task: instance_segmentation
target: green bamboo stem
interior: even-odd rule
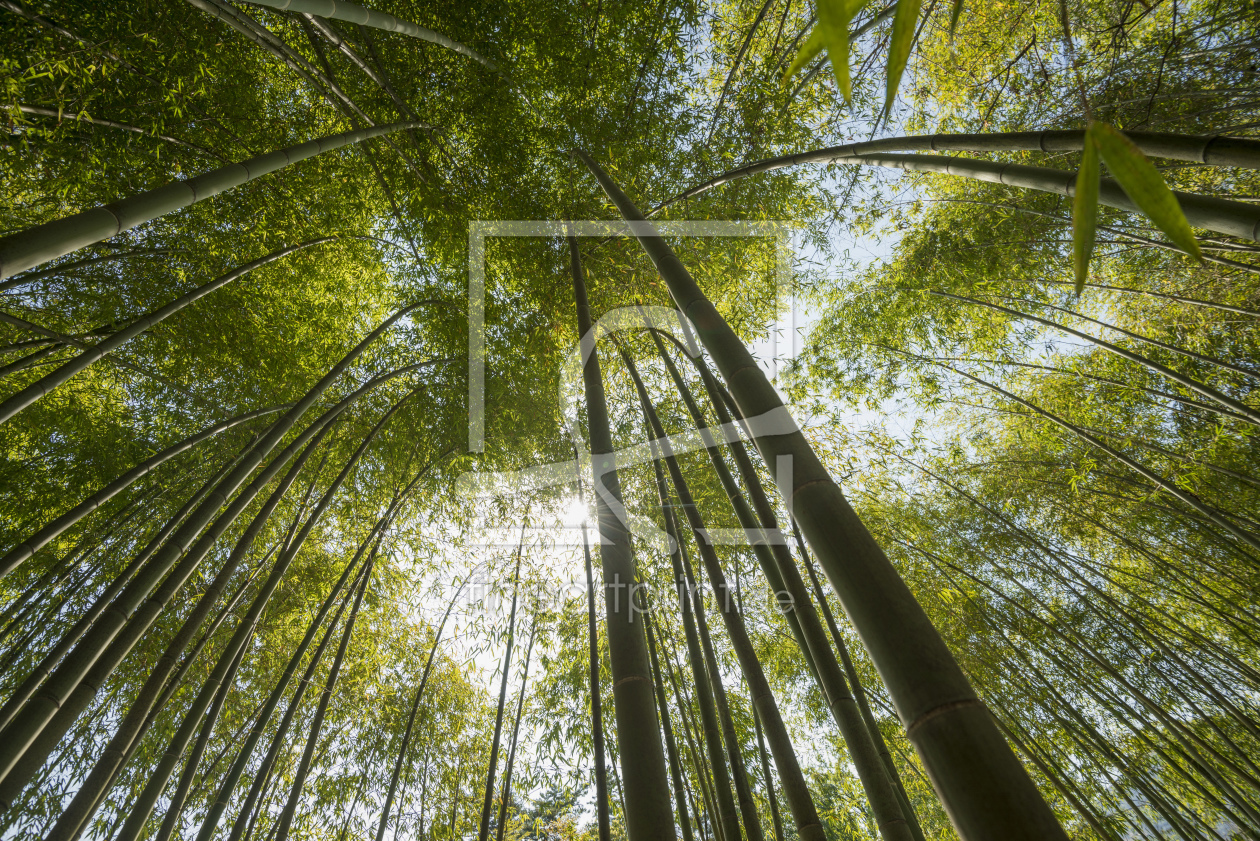
[[[203,593],[152,669],[111,739],[69,805],[65,808],[48,834],[46,841],[72,841],[91,818],[93,810],[114,778],[132,745],[137,744],[158,708],[157,702],[169,680],[180,664],[180,657],[204,622],[224,589],[252,547],[256,538],[328,432],[325,426],[305,448],[244,531],[226,562]]]
[[[773,779],[770,768],[770,762],[759,717],[754,706],[753,711],[754,728],[757,740],[760,761],[768,804],[771,815],[775,841],[785,841],[782,821]]]
[[[248,453],[262,436],[257,436],[234,457],[225,464],[191,496],[123,570],[119,572],[96,598],[92,605],[60,639],[14,691],[0,710],[0,733],[6,728],[23,706],[38,689],[44,680],[130,582],[134,576],[201,502]]]
[[[627,807],[625,819],[629,841],[660,841],[677,836],[670,799],[670,784],[655,706],[647,644],[640,624],[634,621],[636,606],[624,594],[638,581],[629,532],[615,512],[624,511],[598,354],[594,344],[593,325],[576,236],[568,238],[577,315],[577,331],[584,358],[583,379],[588,411],[588,431],[605,591],[606,623],[613,680],[617,741]]]
[[[860,143],[846,144],[758,161],[726,172],[687,190],[663,203],[661,208],[682,200],[690,199],[716,187],[747,176],[802,164],[821,163],[852,163],[854,158],[889,152],[914,151],[947,152],[1078,152],[1083,149],[1085,130],[1047,130],[1036,132],[1008,132],[973,134],[941,134],[886,138]],[[1129,131],[1123,133],[1147,156],[1218,166],[1231,166],[1260,169],[1260,140],[1219,135],[1188,135],[1172,133]]]
[[[1066,308],[1043,302],[1036,302],[1037,305],[1115,332],[1145,344],[1254,379],[1260,379],[1260,373],[1247,367],[1158,340],[1130,330],[1082,314]],[[1020,303],[1029,303],[1027,301],[1009,296],[997,296],[1004,299]]]
[[[696,541],[701,560],[713,586],[727,634],[753,698],[754,706],[761,718],[799,836],[806,841],[825,838],[818,814],[775,699],[747,632],[742,615],[734,603],[734,592],[728,585],[713,547],[704,537],[704,523],[659,420],[630,356],[623,352],[623,357],[633,382],[650,432],[660,448],[673,486]],[[680,541],[680,554],[698,623],[703,621],[703,605]],[[910,838],[904,819],[899,819],[879,826],[885,838]]]
[[[792,528],[797,545],[812,583],[813,589],[837,649],[864,723],[891,780],[898,789],[904,803],[909,804],[909,798],[886,743],[871,710],[866,694],[843,637],[836,622],[798,529],[793,520]]]
[[[434,640],[412,702],[400,750],[392,772],[389,786],[375,838],[379,841],[383,840],[398,783],[410,743],[422,696],[426,687],[446,623],[468,579],[466,576],[458,585],[449,602],[435,634]]]
[[[165,141],[217,159],[222,160],[220,156],[204,147],[166,135],[158,134],[142,128],[116,121],[91,117],[86,111],[74,113],[61,112],[60,110],[34,106],[18,105],[17,107],[22,113],[54,118],[60,122],[83,123],[113,128]]]
[[[764,841],[764,834],[754,798],[740,738],[735,726],[708,625],[702,590],[698,587],[694,590],[693,600],[696,623],[700,638],[702,651],[725,744],[745,835],[748,841]],[[690,562],[683,554],[683,563],[691,581]]]
[[[360,543],[356,552],[310,624],[303,639],[296,648],[279,682],[269,695],[244,743],[219,788],[217,796],[209,805],[197,837],[198,841],[206,841],[213,837],[221,817],[257,743],[261,739],[266,725],[275,711],[297,668],[336,599],[344,588],[351,573],[378,534],[386,529],[399,508],[432,466],[432,461],[416,473],[407,486],[398,493],[368,534]],[[242,815],[248,815],[270,768],[288,725],[326,644],[326,637],[310,663],[284,721],[277,731],[278,736],[260,767],[242,810]],[[232,828],[233,840],[239,837],[244,822],[238,821]],[[329,628],[329,633],[339,619],[335,618]]]
[[[780,533],[775,514],[742,442],[732,440],[730,447],[757,511],[755,515],[729,471],[703,414],[656,331],[650,332],[662,360],[705,443],[712,464],[743,529],[751,535],[752,548],[775,594],[786,592],[791,602],[786,615],[796,623],[793,629],[806,662],[813,664],[813,673],[853,761],[876,820],[886,837],[901,837],[905,828],[916,841],[923,841],[922,832],[908,802],[892,784],[887,766],[881,762],[875,743],[864,724],[849,685],[832,650],[810,596],[787,547],[781,540],[769,540],[769,534]],[[721,425],[732,422],[717,394],[718,385],[701,361],[695,360]]]
[[[588,683],[591,711],[592,741],[596,798],[597,836],[600,841],[611,841],[604,733],[600,679],[600,662],[595,601],[595,586],[587,525],[585,515],[581,524],[587,591]],[[577,447],[575,443],[573,449],[579,499],[585,512],[586,504]]]
[[[49,373],[0,402],[0,425],[5,422],[122,345],[198,300],[239,277],[297,251],[319,244],[335,241],[335,237],[325,237],[283,248],[243,265],[179,297],[141,317],[97,343]]]
[[[511,604],[495,724],[487,770],[478,835],[478,841],[488,841],[498,758],[514,642],[519,591],[519,577],[523,546],[526,515],[523,519],[521,536],[516,552],[516,560],[513,578],[513,596]]]
[[[316,646],[279,723],[229,833],[229,841],[237,841],[252,830],[256,806],[260,807],[267,794],[264,790],[271,780],[275,764],[290,727],[342,615],[366,570],[366,565],[360,568],[348,592],[345,588],[351,573],[388,520],[383,518],[362,543],[311,623],[303,640],[291,658],[283,676],[268,698],[209,810],[199,833],[199,838],[213,837],[217,823],[228,804],[231,794],[244,771],[252,752],[289,684],[297,667],[336,599],[342,595],[340,604]]]
[[[686,791],[682,777],[682,765],[674,734],[658,658],[652,614],[648,611],[644,613],[644,618],[658,707],[666,742],[667,755],[674,791],[674,797],[683,841],[695,841],[687,806]],[[775,841],[783,841],[780,837]]]
[[[403,404],[406,398],[395,403],[377,422],[365,436],[321,498],[298,533],[287,543],[268,578],[260,588],[250,612],[240,624],[237,635],[245,625],[257,622],[286,572],[313,530],[330,507],[336,495],[368,447],[393,415]],[[115,841],[133,841],[140,836],[148,817],[166,786],[174,763],[174,759],[169,763],[161,762],[153,772],[144,790],[132,808],[131,815]],[[168,754],[178,758],[184,749],[183,745],[175,746],[181,735],[191,738],[190,730],[177,735]],[[269,516],[274,507],[272,503],[259,513]],[[70,841],[69,837],[59,838],[54,841]],[[196,620],[195,612],[188,624]]]
[[[735,801],[731,795],[732,782],[726,766],[718,715],[697,626],[697,615],[704,605],[697,605],[699,595],[688,563],[684,563],[684,546],[659,459],[653,459],[653,467],[662,515],[670,542],[670,554],[687,649],[687,660],[691,668],[700,720],[700,727],[713,778],[712,789],[707,795],[714,816],[713,827],[721,839],[742,839]],[[702,777],[702,785],[706,783],[701,766],[697,763],[697,771]],[[681,697],[678,704],[682,710]]]
[[[319,700],[306,742],[286,804],[278,820],[274,833],[276,841],[287,841],[304,785],[310,770],[325,716],[352,636],[363,598],[370,582],[375,558],[371,556],[365,565],[365,573],[355,595],[355,600],[345,625],[344,631]],[[119,839],[119,841],[130,841],[130,839]]]
[[[8,803],[34,772],[57,741],[49,733],[16,779],[11,772],[56,716],[64,733],[73,721],[72,709],[79,703],[86,704],[104,678],[117,666],[199,565],[222,532],[226,530],[260,490],[309,439],[361,395],[389,379],[429,363],[417,363],[373,379],[342,400],[310,426],[261,472],[245,493],[238,494],[216,520],[216,513],[316,400],[375,339],[418,304],[403,309],[385,321],[348,354],[273,426],[171,537],[99,618],[85,639],[72,651],[0,735],[0,802]],[[96,679],[72,706],[66,703],[90,672]],[[213,525],[205,533],[201,531],[214,520]]]
[[[1240,541],[1260,552],[1260,538],[1237,525],[1201,501],[1198,497],[1107,444],[1098,438],[1055,414],[996,385],[960,369],[947,365],[941,366],[979,384],[1026,408],[1110,456],[1139,474],[1170,495],[1184,503]]]
[[[713,837],[718,841],[724,841],[721,818],[717,818],[717,808],[713,792],[712,781],[704,768],[703,755],[693,731],[700,729],[694,724],[692,701],[683,690],[674,674],[674,652],[670,651],[668,638],[662,637],[659,642],[665,653],[665,676],[669,677],[669,685],[674,689],[674,704],[683,723],[683,735],[687,743],[687,752],[692,762],[692,772],[701,791],[701,802],[705,808],[703,814],[693,808],[702,837],[706,821]],[[678,589],[680,606],[688,606],[683,597],[683,589]],[[682,588],[682,579],[676,579],[675,584]],[[664,476],[660,475],[660,483],[664,484]]]
[[[506,764],[504,771],[503,787],[499,800],[499,809],[496,830],[496,841],[503,841],[508,816],[507,812],[511,797],[511,786],[525,696],[528,684],[528,677],[532,651],[538,624],[536,616],[531,628],[522,668],[521,685]]]
[[[625,220],[638,224],[637,239],[662,276],[679,309],[699,330],[699,336],[723,375],[744,417],[758,433],[753,439],[792,510],[882,677],[900,717],[958,833],[964,841],[1065,840],[1063,830],[919,604],[831,478],[752,355],[706,297],[673,252],[625,194],[589,156],[577,150]],[[793,466],[790,485],[784,469]]]
[[[167,809],[154,841],[169,841],[180,818],[196,773],[199,767],[207,745],[228,695],[257,625],[250,628],[250,633],[238,647],[231,663],[222,678],[212,701],[200,723],[200,730],[192,750],[186,759],[175,789],[170,798]]]
[[[0,367],[0,377],[5,377],[41,364],[50,357],[62,351],[65,347],[57,343],[53,343],[48,346],[23,356],[12,362]]]
[[[372,10],[339,0],[247,0],[251,4],[281,10],[350,22],[377,29],[404,34],[440,45],[474,60],[491,70],[497,69],[495,63],[468,47],[446,36],[383,12]]]
[[[100,263],[111,262],[132,258],[154,258],[166,255],[184,253],[174,249],[162,248],[158,249],[139,249],[122,251],[84,258],[59,264],[37,271],[21,274],[0,282],[0,292],[18,286],[23,286],[48,277],[66,274],[76,270]]]
[[[87,515],[98,509],[132,484],[175,456],[220,433],[257,418],[280,411],[288,406],[278,406],[246,413],[211,426],[170,446],[142,462],[37,531],[30,537],[7,552],[0,560],[0,578],[12,571],[50,542]]]
[[[216,169],[202,175],[173,182],[167,185],[0,238],[0,279],[6,278],[122,232],[315,155],[399,130],[418,127],[418,123],[397,123],[343,133],[310,141]]]

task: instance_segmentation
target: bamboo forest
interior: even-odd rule
[[[1260,30],[1257,0],[0,0],[0,680],[0,838],[57,841],[871,841],[1260,840]]]

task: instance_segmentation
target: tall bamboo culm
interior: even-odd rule
[[[624,219],[640,223],[635,236],[666,284],[679,310],[694,324],[755,436],[754,441],[881,675],[899,715],[956,830],[964,841],[1065,841],[1066,834],[980,700],[936,629],[826,470],[750,352],[709,301],[665,240],[653,231],[638,208],[587,154],[577,151]]]
[[[862,721],[857,705],[793,559],[778,536],[777,520],[748,454],[738,439],[729,444],[756,510],[755,515],[728,469],[700,407],[678,371],[656,331],[650,331],[659,354],[703,439],[715,470],[745,533],[753,536],[752,548],[775,594],[786,593],[790,600],[785,611],[807,664],[812,661],[813,672],[855,766],[880,830],[889,838],[904,835],[898,824],[903,822],[915,841],[923,841],[923,835],[909,803],[893,785],[887,768],[880,762],[875,745]],[[717,388],[702,360],[695,360],[712,398]],[[720,425],[731,421],[717,401],[713,401]]]
[[[601,691],[599,649],[595,600],[595,589],[587,523],[584,516],[581,526],[587,597],[588,664],[594,774],[596,801],[597,832],[599,841],[611,841],[611,827],[610,823]],[[583,488],[578,451],[575,443],[573,450],[579,496],[585,512],[587,504]]]
[[[747,633],[742,616],[735,606],[733,590],[729,590],[715,552],[704,536],[705,527],[676,458],[670,449],[662,427],[631,358],[626,354],[624,358],[637,392],[650,434],[661,443],[663,458],[680,505],[696,538],[696,543],[704,568],[708,573],[731,644],[754,699],[754,704],[765,725],[772,752],[799,835],[805,841],[823,841],[825,834],[794,749],[763,670]],[[702,622],[702,594],[698,592],[685,553],[679,546],[686,578],[686,586],[691,593],[698,622]]]
[[[114,236],[122,232],[320,153],[397,131],[421,127],[421,123],[397,123],[333,135],[289,147],[216,169],[199,176],[174,182],[167,185],[0,238],[0,279],[8,278],[39,265]],[[20,277],[8,283],[0,283],[0,290],[22,282]]]
[[[635,609],[626,595],[637,579],[627,524],[621,522],[613,507],[623,509],[603,383],[577,238],[569,235],[570,262],[577,312],[577,332],[584,359],[582,371],[588,412],[588,430],[605,591],[607,629],[614,690],[614,714],[626,804],[626,830],[630,841],[659,841],[677,837],[670,797],[670,785],[656,711],[647,645],[641,623],[634,621]]]

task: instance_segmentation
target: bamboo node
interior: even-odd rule
[[[984,707],[983,702],[977,698],[968,698],[946,702],[939,705],[921,714],[911,724],[906,727],[906,732],[908,736],[928,721],[939,716],[959,709],[976,706]]]

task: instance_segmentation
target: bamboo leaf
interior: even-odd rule
[[[1099,156],[1096,144],[1087,140],[1077,177],[1073,202],[1073,239],[1075,274],[1075,291],[1078,295],[1082,292],[1088,276],[1089,266],[1095,243],[1097,223],[1097,210],[1100,180]]]
[[[828,55],[842,95],[847,103],[851,102],[851,85],[849,65],[849,23],[853,15],[863,3],[847,0],[818,0],[817,9],[819,22],[816,29],[820,34]]]
[[[1137,207],[1179,247],[1197,259],[1202,259],[1199,245],[1175,196],[1165,183],[1158,170],[1132,142],[1112,126],[1097,122],[1090,122],[1088,136],[1092,144],[1096,144],[1102,160],[1115,179]]]
[[[887,89],[885,109],[890,109],[902,75],[908,62],[921,5],[921,0],[898,0],[893,25],[887,70]]]
[[[955,34],[957,26],[964,4],[964,0],[953,0],[950,18],[949,29],[949,36],[952,40]]]
[[[824,42],[821,27],[816,25],[810,32],[797,54],[791,65],[780,80],[784,84],[811,60],[823,50]]]

